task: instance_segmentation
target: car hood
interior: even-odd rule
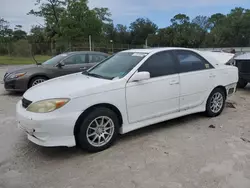
[[[23,65],[19,67],[10,67],[7,71],[6,73],[10,74],[11,73],[17,72],[21,72],[31,68],[37,67],[40,65],[33,64],[31,65]]]
[[[50,68],[54,66],[52,65],[39,65],[34,64],[30,65],[25,65],[18,67],[12,67],[8,69],[6,73],[9,74],[14,73],[27,72],[31,72],[35,71],[35,72],[39,70],[40,71],[44,69],[45,68]]]
[[[92,94],[101,92],[106,89],[107,91],[108,87],[104,87],[104,85],[108,85],[114,82],[115,81],[103,79],[91,77],[86,75],[84,75],[81,73],[75,73],[77,74],[72,74],[61,77],[56,78],[45,82],[31,88],[24,93],[24,98],[25,98],[32,101],[36,101],[54,98],[73,98],[80,97]],[[98,86],[103,86],[101,87]]]

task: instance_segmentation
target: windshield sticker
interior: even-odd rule
[[[209,69],[210,68],[209,64],[205,64],[206,69]]]
[[[62,57],[66,57],[68,55],[66,54],[61,54]]]
[[[135,53],[133,54],[132,55],[132,56],[143,57],[144,57],[148,54],[142,53]]]

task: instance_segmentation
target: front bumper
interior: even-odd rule
[[[231,97],[235,92],[236,94],[237,88],[237,83],[234,83],[226,86],[227,97]]]
[[[6,91],[18,91],[23,92],[27,90],[28,89],[27,85],[28,87],[28,78],[27,80],[22,78],[23,79],[8,79],[10,80],[6,79],[4,81],[4,86]]]
[[[38,145],[47,147],[62,146],[72,147],[76,145],[74,134],[74,129],[75,123],[80,114],[81,113],[69,113],[65,114],[61,113],[46,113],[42,114],[29,112],[21,106],[21,100],[17,104],[16,108],[18,127],[26,133],[29,140],[34,143]]]

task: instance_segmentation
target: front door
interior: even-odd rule
[[[65,65],[61,67],[58,67],[57,73],[61,75],[60,76],[68,74],[70,74],[84,71],[85,70],[88,68],[88,64],[86,60],[86,54],[74,54],[63,60],[62,63]]]
[[[179,76],[177,72],[177,63],[174,58],[172,52],[166,51],[167,52],[162,52],[152,55],[138,70],[139,72],[146,71],[150,73],[151,79],[137,82],[128,82],[126,86],[127,112],[128,111],[129,122],[133,123],[160,116],[166,115],[171,113],[178,112],[179,108],[179,88],[180,90],[179,81]]]
[[[89,68],[90,68],[95,65],[99,63],[108,57],[101,54],[96,54],[98,53],[94,54],[90,54],[92,53],[88,54],[88,64]]]
[[[180,111],[189,109],[194,108],[204,103],[207,97],[212,90],[215,86],[215,79],[216,75],[215,70],[211,64],[201,56],[194,52],[186,50],[176,50],[175,53],[176,56],[179,61],[179,68],[178,68],[180,76]]]

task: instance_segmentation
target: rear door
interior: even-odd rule
[[[193,51],[185,50],[175,50],[174,52],[179,62],[179,66],[178,70],[180,77],[180,111],[189,109],[194,108],[202,104],[206,99],[208,94],[215,86],[215,80],[216,74],[215,70],[211,64],[201,56]]]

